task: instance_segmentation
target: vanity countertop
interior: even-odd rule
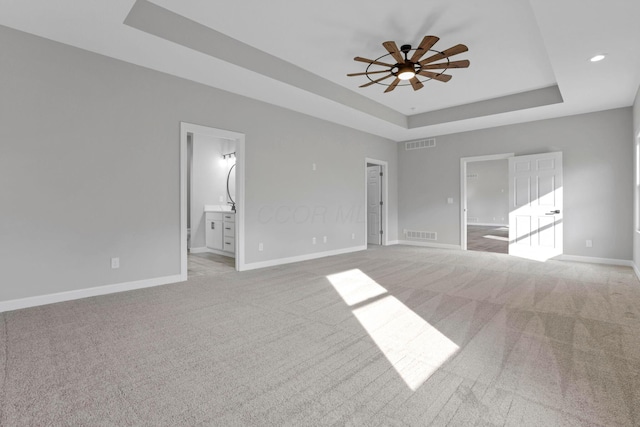
[[[231,206],[229,205],[205,205],[204,208],[204,212],[217,212],[232,213],[236,213],[231,210]]]

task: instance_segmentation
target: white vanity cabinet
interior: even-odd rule
[[[235,257],[235,213],[223,213],[223,251],[233,253]]]
[[[219,212],[206,212],[205,216],[206,226],[206,247],[214,252],[219,252],[223,255],[235,257],[235,212]]]
[[[207,212],[205,216],[206,224],[206,232],[205,239],[207,248],[217,250],[223,250],[223,214],[216,212]]]

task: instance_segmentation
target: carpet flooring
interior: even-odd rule
[[[542,263],[491,253],[394,246],[248,272],[220,271],[194,276],[187,282],[43,306],[0,314],[0,425],[5,426],[344,426],[640,426],[640,285],[631,268],[555,261]]]

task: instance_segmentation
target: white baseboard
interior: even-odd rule
[[[562,254],[552,259],[556,260],[567,261],[601,264],[613,265],[622,266],[635,267],[633,261],[629,260],[625,260],[605,258],[583,256],[569,255]]]
[[[206,247],[202,247],[200,248],[193,248],[189,250],[189,252],[194,254],[205,253],[211,253],[220,255],[232,258],[235,258],[235,254],[233,253],[220,250],[213,249]]]
[[[476,223],[468,222],[467,225],[478,226],[483,226],[502,227],[508,227],[509,225],[510,224],[491,223]]]
[[[208,253],[209,251],[210,250],[206,247],[200,247],[196,248],[190,248],[189,251],[191,253],[197,254],[198,253]]]
[[[634,262],[632,266],[632,268],[633,268],[637,278],[640,280],[640,269],[638,269],[638,266]]]
[[[400,244],[414,246],[426,247],[442,249],[446,249],[461,250],[461,245],[444,244],[438,243],[425,242],[406,240],[401,240],[397,242]]]
[[[188,280],[186,276],[178,275],[168,276],[143,280],[95,287],[57,293],[4,301],[0,301],[0,313],[3,312],[67,301],[90,297],[132,290],[169,284]]]
[[[307,254],[303,255],[266,261],[246,264],[242,267],[242,271],[252,270],[256,269],[269,267],[292,263],[332,256],[366,250],[368,246],[365,245],[359,246],[329,251]]]
[[[388,246],[392,245],[396,245],[400,244],[400,241],[398,240],[391,240],[393,241],[388,241],[387,244]]]

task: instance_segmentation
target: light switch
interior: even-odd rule
[[[451,198],[447,198],[447,204],[453,204],[453,198],[449,197]]]

